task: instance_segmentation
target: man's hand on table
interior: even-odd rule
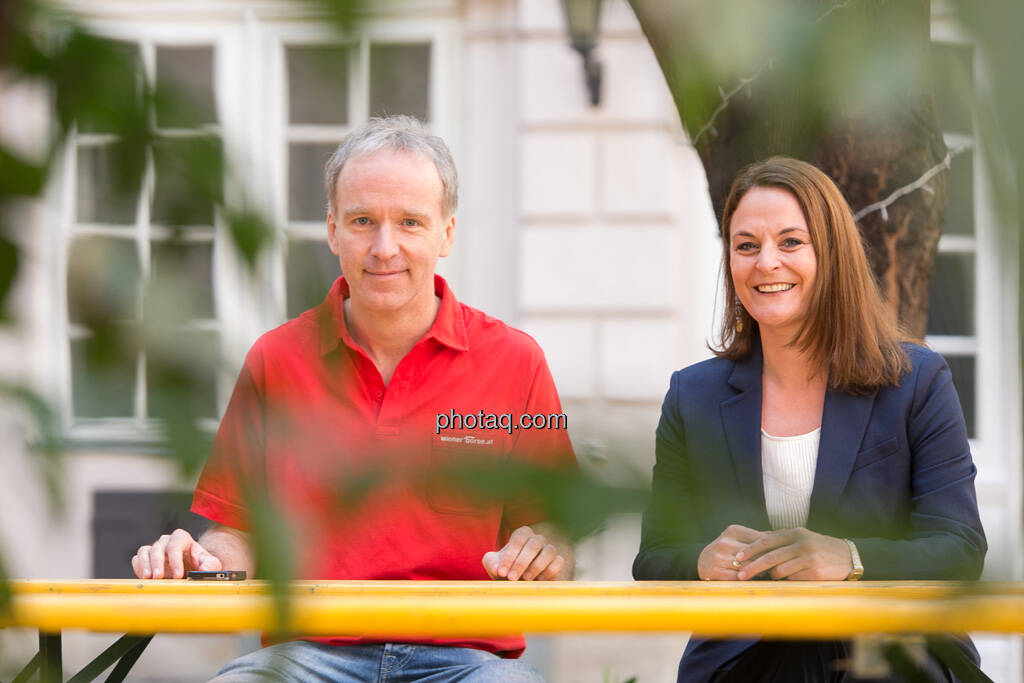
[[[136,577],[145,579],[183,578],[187,571],[245,570],[251,578],[256,575],[250,535],[246,532],[220,524],[215,524],[196,541],[187,531],[179,529],[168,535],[163,536],[151,545],[141,546],[131,561]]]
[[[143,579],[184,578],[185,572],[194,570],[215,571],[223,569],[221,560],[208,551],[185,530],[177,529],[172,533],[163,535],[151,545],[141,546],[131,561],[136,576]]]
[[[559,537],[556,531],[547,525],[538,524],[536,530],[528,526],[518,527],[510,536],[509,540],[503,548],[486,553],[482,559],[483,567],[492,579],[513,581],[550,580],[567,580],[572,578],[573,570],[573,556],[570,544]]]

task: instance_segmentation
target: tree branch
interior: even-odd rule
[[[882,211],[883,220],[888,220],[887,207],[894,203],[899,198],[917,190],[926,187],[929,180],[937,174],[950,168],[952,159],[970,147],[970,145],[964,145],[954,150],[948,151],[943,160],[929,169],[916,180],[896,190],[883,200],[864,207],[854,214],[854,220],[858,221],[865,216],[875,211]]]
[[[716,119],[727,107],[730,100],[742,90],[751,84],[767,69],[773,68],[773,60],[769,59],[762,65],[754,75],[741,79],[738,85],[726,94],[719,86],[719,91],[722,101],[712,114],[709,119],[700,129],[692,139],[691,144],[695,145],[702,136],[709,130],[713,130],[713,125]],[[824,20],[834,11],[848,7],[855,0],[843,0],[830,8],[817,18],[814,22],[814,25]]]

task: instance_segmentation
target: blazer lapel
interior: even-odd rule
[[[760,435],[762,396],[761,378],[762,358],[760,346],[756,344],[750,355],[736,363],[729,379],[729,384],[740,392],[721,403],[720,408],[727,443],[735,471],[736,480],[747,512],[738,516],[737,520],[760,531],[770,529],[764,497]]]
[[[826,393],[815,476],[809,510],[808,527],[817,530],[830,528],[829,512],[835,510],[836,502],[846,486],[859,450],[871,415],[875,394],[864,396],[855,396],[831,387]]]

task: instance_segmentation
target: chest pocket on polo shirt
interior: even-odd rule
[[[425,479],[425,496],[430,507],[439,513],[469,515],[482,515],[502,507],[504,500],[504,489],[501,470],[502,459],[498,446],[451,443],[435,444],[431,446],[429,467]]]

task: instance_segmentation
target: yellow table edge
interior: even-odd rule
[[[293,583],[289,587],[287,631],[304,635],[348,635],[387,637],[499,635],[511,633],[598,632],[693,632],[707,637],[750,636],[826,638],[851,636],[864,633],[1024,632],[1024,583],[870,582],[846,583],[730,582],[490,582],[334,581]],[[11,580],[12,613],[0,617],[0,627],[27,627],[50,633],[70,629],[131,633],[222,633],[275,629],[280,626],[274,597],[267,582],[196,582],[177,580],[60,581]]]

